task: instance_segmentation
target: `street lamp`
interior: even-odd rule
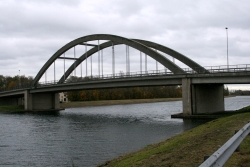
[[[20,69],[19,72],[19,78],[18,76],[19,80],[19,88],[21,84],[20,83]]]
[[[226,26],[225,30],[226,28],[227,41],[227,68],[229,71],[229,65],[228,52],[228,28]]]

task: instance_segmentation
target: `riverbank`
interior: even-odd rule
[[[183,98],[156,98],[154,99],[135,99],[117,100],[109,100],[91,101],[83,101],[71,102],[61,103],[60,106],[62,108],[75,108],[89,106],[94,106],[111,105],[129,104],[147,103],[159,102],[174,101],[178,101],[182,99]]]
[[[18,106],[12,105],[14,106],[0,106],[0,113],[13,114],[39,114],[52,115],[57,114],[62,110],[64,109],[58,109],[42,110],[26,110],[25,111],[24,106]]]
[[[64,109],[67,108],[74,108],[90,106],[96,106],[113,105],[132,104],[147,103],[160,102],[173,101],[177,101],[182,99],[180,98],[157,98],[153,99],[135,99],[117,100],[108,100],[90,101],[82,101],[72,102],[60,103],[60,108]],[[30,112],[24,110],[24,106],[0,106],[0,112],[5,113],[21,113]],[[53,111],[52,109],[51,111]],[[57,109],[56,111],[58,111]]]
[[[138,167],[160,166],[183,167],[188,167],[199,166],[203,161],[205,156],[210,156],[218,149],[228,140],[234,135],[235,131],[240,129],[246,124],[250,121],[250,107],[246,107],[238,111],[242,113],[217,119],[204,124],[171,138],[164,141],[156,144],[150,145],[136,152],[125,155],[113,160],[108,161],[98,167],[125,167],[129,166]],[[224,166],[226,167],[231,167],[240,166],[245,167],[250,166],[250,136],[247,136],[240,146],[240,151],[234,153]]]
[[[5,113],[3,112],[12,113],[20,113],[18,112],[22,113],[20,112],[25,112],[24,107],[22,106],[0,106],[0,112]]]

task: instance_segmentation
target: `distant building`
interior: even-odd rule
[[[68,102],[67,92],[62,92],[60,93],[59,94],[59,99],[61,103],[64,102]]]

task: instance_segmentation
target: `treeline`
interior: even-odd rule
[[[0,75],[0,89],[12,89],[18,87],[27,86],[25,85],[30,85],[32,83],[33,79],[34,78],[30,76],[28,77],[23,76],[25,75],[19,76],[10,77],[12,76],[6,76]]]
[[[112,100],[133,99],[140,99],[161,98],[173,98],[182,97],[182,92],[181,90],[182,88],[178,86],[158,86],[154,87],[144,87],[124,88],[103,89],[94,90],[90,90],[76,91],[68,92],[68,97],[69,101],[86,101],[105,100]]]
[[[67,93],[69,101],[86,101],[105,100],[113,100],[134,99],[140,99],[161,98],[174,98],[181,97],[182,95],[181,87],[179,86],[157,86],[153,87],[143,87],[123,88],[102,89],[90,90],[75,91],[67,92]],[[93,80],[99,79],[97,78],[92,78],[88,77],[82,78],[71,76],[66,80],[67,83],[74,82]]]
[[[225,87],[224,85],[224,96],[229,96],[230,93],[228,87]]]
[[[242,95],[242,96],[246,95],[250,95],[250,91],[246,90],[234,90],[229,92],[231,93],[229,94],[237,96],[238,94],[238,96]]]
[[[68,97],[69,101],[86,101],[105,100],[113,100],[134,99],[141,99],[162,98],[178,98],[182,97],[182,87],[180,86],[155,86],[153,87],[142,87],[124,88],[102,89],[90,90],[74,91],[68,92]],[[93,80],[96,78],[80,78],[72,76],[66,80],[67,83],[74,82],[85,81],[89,80]],[[224,87],[224,96],[228,96],[229,94],[229,89],[226,87]]]

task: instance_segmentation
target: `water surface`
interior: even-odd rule
[[[137,104],[90,107],[68,109],[62,111],[57,115],[43,115],[21,114],[0,114],[0,166],[6,167],[49,166],[72,166],[72,162],[77,166],[95,166],[108,160],[132,151],[135,151],[147,145],[155,143],[164,140],[191,128],[203,123],[205,120],[187,121],[180,119],[171,119],[169,115],[178,113],[182,111],[182,101],[173,101],[171,102],[164,102]],[[225,103],[226,110],[234,110],[249,105],[250,96],[226,98]]]

